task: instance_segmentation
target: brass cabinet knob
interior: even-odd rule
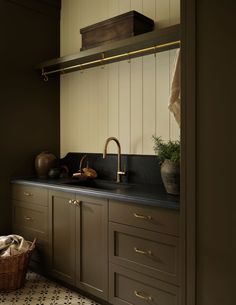
[[[80,206],[81,202],[81,200],[70,199],[68,202],[70,204],[72,204],[76,206]]]
[[[24,192],[23,194],[26,196],[33,196],[33,194],[29,192]]]
[[[33,221],[33,218],[28,216],[24,216],[24,220],[27,221]]]

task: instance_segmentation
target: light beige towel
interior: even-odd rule
[[[29,245],[22,236],[17,235],[13,234],[13,235],[4,236],[0,236],[0,257],[5,257],[18,254],[26,251],[29,249]]]
[[[180,117],[181,97],[181,85],[180,66],[180,50],[178,49],[176,53],[176,57],[175,58],[173,71],[172,78],[171,88],[169,102],[168,108],[173,114],[180,128]]]

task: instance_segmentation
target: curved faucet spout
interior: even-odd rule
[[[125,175],[125,172],[123,171],[121,171],[121,146],[118,139],[115,137],[111,137],[107,138],[107,139],[105,143],[103,154],[103,158],[105,159],[107,154],[107,148],[110,141],[114,141],[117,145],[118,149],[117,168],[117,180],[115,180],[119,183],[121,181],[121,177],[119,176],[124,175]]]

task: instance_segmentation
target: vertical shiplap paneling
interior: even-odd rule
[[[119,119],[119,139],[121,143],[122,149],[124,153],[130,153],[130,64],[128,61],[118,62],[119,70],[119,115],[118,113]],[[119,14],[122,14],[131,10],[131,0],[119,0]]]
[[[108,137],[108,79],[107,81],[108,73],[108,68],[109,67],[105,66],[104,67],[100,67],[97,69],[98,73],[97,75],[98,91],[97,99],[98,107],[98,152],[102,152],[106,138]]]
[[[171,25],[175,24],[180,23],[180,0],[170,0],[170,25]]]
[[[119,0],[119,14],[122,14],[126,12],[130,11],[131,4],[131,0]]]
[[[143,0],[131,0],[130,7],[131,10],[135,10],[141,13],[143,12]]]
[[[109,137],[113,136],[119,138],[119,85],[119,63],[113,63],[108,65],[108,135]],[[109,146],[109,152],[110,152],[114,153],[118,151],[114,143],[110,143]]]
[[[84,131],[87,135],[87,140],[88,142],[89,148],[87,152],[91,152],[98,151],[98,136],[99,132],[97,126],[99,126],[98,116],[99,104],[98,93],[99,89],[98,76],[98,67],[90,69],[86,70],[88,73],[89,87],[88,85],[87,92],[88,114],[87,118],[88,122],[87,126],[88,130],[89,131],[85,130]]]
[[[75,0],[79,2],[80,14],[79,16],[81,27],[85,27],[98,22],[104,20],[108,18],[108,1],[110,0],[101,0],[97,1],[91,0],[79,0],[81,1]]]
[[[155,22],[156,16],[156,1],[154,0],[146,0],[144,1],[143,2],[143,14],[148,17],[154,20]]]
[[[115,16],[119,15],[119,0],[109,0],[108,3],[108,17],[111,18]]]
[[[156,19],[157,27],[160,28],[166,27],[170,25],[170,1],[168,0],[156,0]]]
[[[173,140],[178,140],[180,136],[180,129],[174,117],[173,113],[170,112],[170,139]],[[169,87],[171,90],[171,86],[174,70],[174,65],[176,58],[176,49],[170,51],[170,68],[169,72],[170,78],[170,83]]]
[[[123,152],[129,154],[130,152],[130,72],[131,64],[127,61],[121,61],[123,62],[119,62],[119,137],[122,147]]]
[[[66,0],[62,0],[61,17],[61,37],[60,42],[61,40],[60,46],[61,56],[67,55],[72,53],[79,52],[81,44],[80,33],[79,34],[80,26],[80,18],[78,18],[80,13],[80,1],[74,0],[70,0],[69,2]]]
[[[156,58],[156,132],[156,136],[161,136],[165,140],[169,140],[169,112],[168,108],[169,94],[169,51],[157,53]]]
[[[61,153],[64,154],[69,151],[94,152],[100,152],[104,144],[104,137],[115,136],[120,139],[123,152],[130,153],[142,153],[153,154],[151,135],[155,133],[166,139],[170,137],[176,139],[179,133],[179,129],[168,110],[170,79],[171,68],[170,63],[173,59],[173,54],[170,52],[158,53],[155,61],[153,64],[154,57],[148,56],[132,59],[130,65],[126,61],[107,65],[102,71],[100,67],[86,70],[82,73],[78,72],[62,76],[61,81]],[[102,20],[124,13],[130,10],[136,10],[157,21],[160,28],[179,22],[179,12],[180,0],[69,0],[63,0],[61,18],[61,56],[79,51],[81,44],[79,29]],[[116,153],[117,149],[112,142],[109,146],[109,151]]]
[[[80,149],[78,150],[81,152],[86,152],[90,150],[89,143],[87,139],[88,137],[88,123],[89,107],[88,98],[89,82],[89,78],[90,74],[89,69],[82,72],[78,72],[77,75],[77,81],[75,90],[77,91],[78,101],[78,108],[76,109],[75,110],[79,118],[77,124],[77,128],[76,128],[78,136],[79,136],[79,145]],[[73,132],[73,130],[70,131]]]
[[[143,126],[142,110],[143,102],[142,104],[143,88],[143,69],[142,71],[143,63],[143,58],[136,58],[131,60],[131,89],[130,87],[131,93],[131,105],[130,126],[131,130],[130,131],[130,153],[135,154],[142,154],[143,146],[142,130]],[[143,14],[143,0],[131,0],[131,10],[135,10]]]
[[[60,111],[61,115],[60,120],[60,153],[62,158],[69,150],[68,149],[68,144],[69,140],[67,134],[67,130],[66,126],[68,126],[69,122],[69,109],[67,104],[66,101],[69,100],[69,94],[70,90],[68,90],[69,88],[69,83],[68,78],[64,75],[61,76],[60,95]]]
[[[148,55],[143,58],[143,154],[153,154],[153,150],[152,135],[155,134],[155,127],[156,123],[155,122],[156,106],[155,102],[156,98],[156,83],[155,60],[155,55]]]
[[[131,60],[131,107],[130,126],[131,130],[130,135],[131,136],[130,141],[131,141],[130,145],[131,149],[130,154],[142,154],[143,148],[143,140],[142,136],[143,122],[142,112],[143,102],[143,82],[142,59],[137,58]]]

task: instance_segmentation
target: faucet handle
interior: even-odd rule
[[[123,167],[123,171],[121,170],[117,172],[117,174],[122,175],[126,175],[126,163],[124,163]]]

